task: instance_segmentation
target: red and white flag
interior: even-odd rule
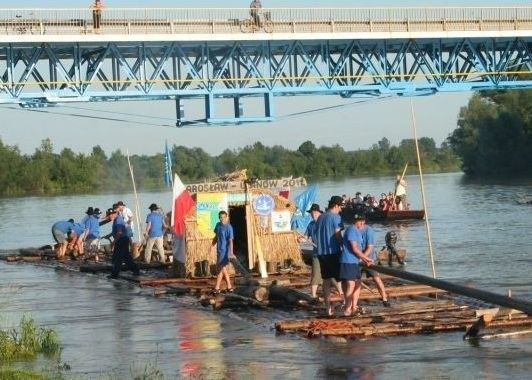
[[[288,186],[284,186],[286,187],[282,187],[279,192],[279,195],[285,198],[285,199],[289,199],[290,193],[290,187]]]
[[[196,205],[190,193],[186,189],[184,185],[178,176],[174,173],[173,190],[172,217],[172,221],[171,224],[176,235],[181,237],[184,233],[184,219],[188,212]]]

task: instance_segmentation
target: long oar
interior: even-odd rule
[[[477,289],[459,285],[418,274],[401,270],[394,269],[377,265],[373,265],[369,268],[378,272],[390,275],[407,280],[445,290],[454,293],[481,300],[487,302],[503,306],[522,311],[528,315],[532,315],[532,302],[509,297]]]
[[[237,272],[241,273],[243,276],[247,278],[251,276],[250,272],[246,269],[238,259],[236,256],[234,256],[230,258],[230,261],[233,266]]]

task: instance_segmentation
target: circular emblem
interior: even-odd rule
[[[263,216],[270,215],[274,207],[274,200],[270,195],[266,194],[260,194],[260,195],[256,197],[253,201],[253,207],[256,213]]]

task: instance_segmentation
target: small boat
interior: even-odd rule
[[[387,210],[387,211],[362,204],[355,205],[347,205],[342,209],[341,214],[343,221],[351,219],[354,214],[365,214],[367,221],[374,222],[406,221],[411,220],[420,220],[425,217],[425,213],[424,209],[394,210]]]
[[[393,210],[383,211],[378,209],[374,209],[373,212],[366,214],[367,220],[372,221],[394,221],[415,220],[419,220],[423,219],[425,215],[425,211],[423,209],[419,210]]]

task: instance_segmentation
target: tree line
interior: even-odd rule
[[[369,149],[348,152],[338,145],[317,147],[310,141],[304,141],[295,152],[280,146],[268,147],[259,142],[236,150],[227,149],[218,156],[211,156],[202,149],[175,145],[171,147],[172,170],[178,174],[184,183],[208,180],[236,170],[247,169],[249,176],[261,178],[274,178],[292,176],[303,176],[310,180],[332,177],[350,177],[399,173],[407,162],[414,171],[416,164],[415,140],[405,139],[397,146],[392,146],[387,138],[383,138]],[[17,196],[92,193],[108,191],[128,191],[132,188],[127,156],[117,149],[108,157],[100,146],[93,147],[90,154],[76,153],[67,147],[59,153],[55,153],[50,138],[43,141],[33,154],[21,154],[17,146],[4,145],[0,138],[0,197]],[[165,162],[164,153],[152,155],[134,155],[129,158],[133,168],[137,188],[147,190],[164,189],[164,172]],[[460,163],[446,142],[438,148],[432,138],[423,137],[418,139],[424,172],[457,171]]]
[[[454,130],[447,140],[453,150],[461,159],[462,163],[461,168],[468,177],[482,178],[497,177],[532,176],[532,111],[532,90],[519,89],[521,90],[487,91],[475,93],[471,98],[467,106],[462,108],[459,115],[458,128]]]

